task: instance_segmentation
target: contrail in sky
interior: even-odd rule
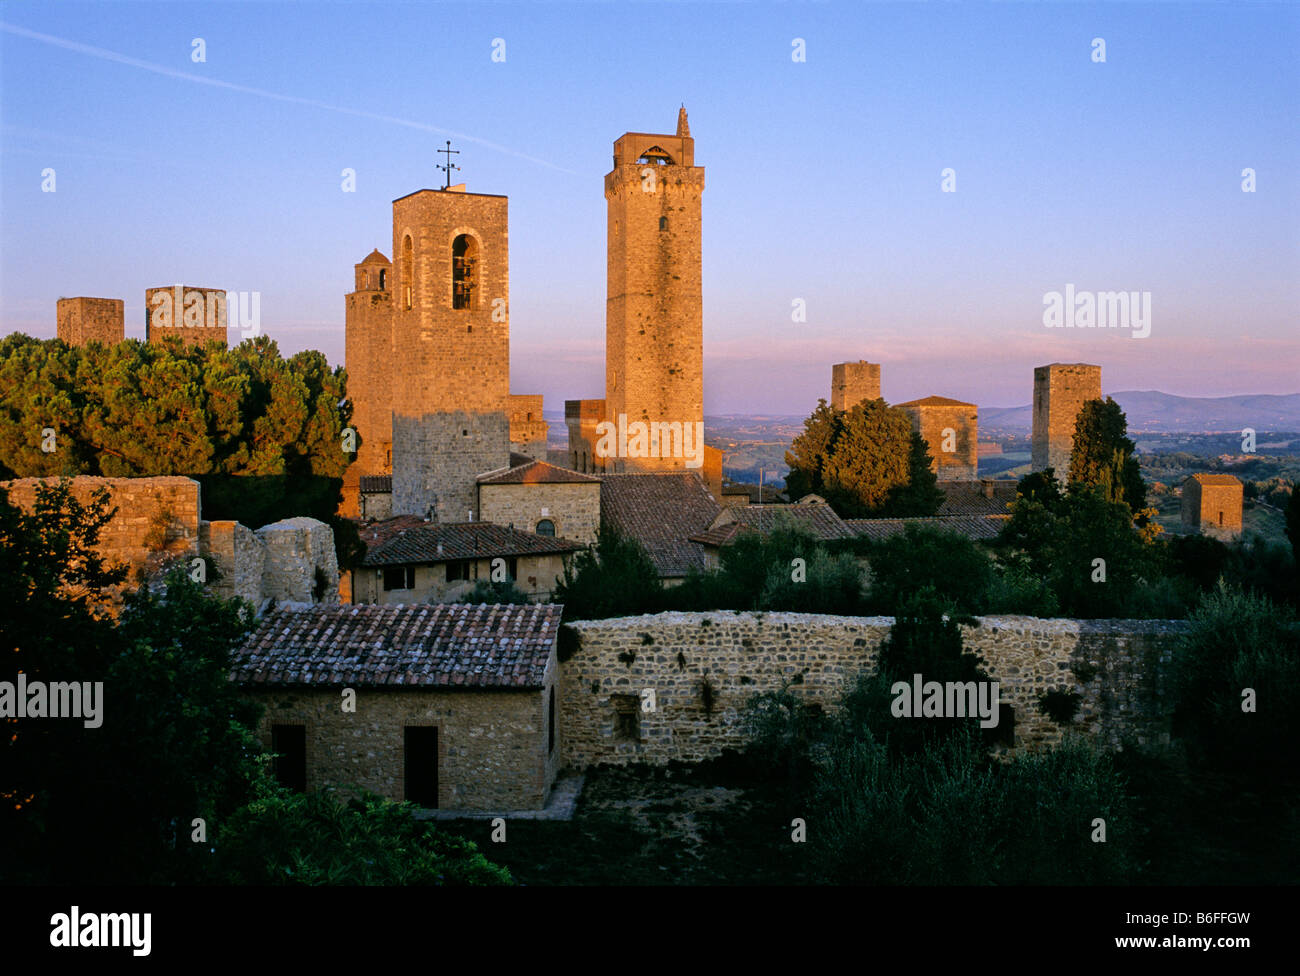
[[[411,120],[331,104],[313,99],[274,92],[220,80],[137,59],[112,51],[34,31],[0,21],[0,29],[11,34],[100,59],[138,68],[168,77],[268,99],[316,108],[393,124],[446,136],[479,145],[488,149],[571,175],[580,175],[575,172],[540,158],[523,153],[478,137]]]

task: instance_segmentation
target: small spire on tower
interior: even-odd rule
[[[677,137],[690,137],[690,133],[686,109],[685,111],[684,102],[679,110],[676,133]]]

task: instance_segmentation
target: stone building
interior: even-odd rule
[[[368,548],[361,566],[351,572],[351,598],[355,603],[386,604],[453,602],[464,597],[480,581],[509,582],[531,597],[549,600],[570,556],[585,547],[579,543],[485,522],[456,524],[434,522],[408,515],[365,526],[361,535]]]
[[[168,336],[178,336],[184,345],[199,345],[212,341],[227,344],[228,309],[226,290],[178,285],[150,288],[145,290],[146,341],[156,343]]]
[[[535,460],[515,465],[502,471],[488,473],[478,478],[478,510],[483,521],[519,528],[544,536],[558,537],[584,545],[594,545],[599,530],[601,482],[598,477]]]
[[[515,453],[526,455],[536,460],[546,461],[549,426],[543,417],[543,397],[539,395],[512,394],[509,399],[510,450]]]
[[[80,475],[68,480],[72,496],[85,505],[99,488],[107,488],[113,516],[101,532],[96,550],[107,562],[128,567],[128,578],[119,590],[109,596],[114,603],[129,589],[155,579],[175,564],[192,571],[194,559],[209,558],[218,572],[206,584],[222,599],[240,595],[261,609],[272,600],[312,603],[338,602],[340,581],[332,531],[328,525],[311,518],[291,518],[254,530],[234,521],[204,521],[201,516],[200,483],[188,477],[110,478]],[[34,510],[37,487],[60,479],[25,478],[1,483],[11,504],[29,513]]]
[[[1077,417],[1085,402],[1101,398],[1101,367],[1096,365],[1055,363],[1034,368],[1034,377],[1031,455],[1031,471],[1042,471],[1051,466],[1060,482],[1067,482]]]
[[[119,299],[84,297],[60,298],[57,303],[57,338],[71,346],[83,346],[90,342],[98,342],[108,345],[124,342],[124,301]]]
[[[370,475],[359,478],[359,494],[360,498],[358,516],[364,520],[385,520],[392,517],[392,482],[391,475]]]
[[[392,476],[392,413],[387,392],[393,367],[392,332],[392,264],[385,255],[375,248],[362,262],[354,266],[355,290],[345,297],[345,360],[348,394],[353,406],[351,424],[359,436],[357,456],[344,475],[342,514],[352,516],[360,514],[360,484],[362,479],[373,476]]]
[[[837,363],[832,365],[831,408],[838,412],[845,412],[860,402],[874,400],[881,397],[881,366],[863,360],[856,362]]]
[[[650,474],[607,474],[601,478],[601,522],[634,539],[645,549],[665,586],[682,583],[692,569],[703,570],[707,564],[703,546],[691,538],[706,531],[722,509],[697,472]]]
[[[1243,494],[1243,484],[1234,475],[1199,473],[1189,476],[1183,483],[1181,495],[1181,521],[1185,528],[1211,534],[1234,536],[1242,532]]]
[[[977,455],[978,407],[974,404],[938,396],[931,396],[896,405],[910,416],[913,431],[918,433],[926,440],[931,458],[931,469],[941,481],[972,481],[977,479],[978,460]]]
[[[423,808],[505,812],[544,808],[555,779],[561,748],[561,727],[557,707],[557,639],[562,609],[553,605],[342,606],[279,609],[265,615],[257,628],[232,655],[232,680],[266,707],[258,732],[268,750],[277,754],[275,772],[282,785],[311,792],[330,785],[368,789],[394,800],[408,800]],[[356,695],[351,708],[345,690]]]
[[[604,398],[565,401],[571,465],[578,471],[622,473],[697,470],[718,497],[721,493],[722,453],[713,447],[698,451],[703,441],[703,331],[701,217],[704,168],[697,166],[685,108],[680,109],[675,134],[627,132],[614,142],[613,167],[604,180],[607,215],[606,379]],[[630,426],[642,423],[654,431],[651,451],[625,450],[602,451],[597,426],[603,424]],[[687,451],[684,437],[694,437],[696,451]]]

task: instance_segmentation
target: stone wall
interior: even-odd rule
[[[355,714],[341,711],[341,687],[248,692],[267,707],[258,732],[269,752],[272,724],[306,725],[307,790],[312,791],[328,784],[362,787],[394,800],[405,800],[404,733],[405,726],[438,726],[438,808],[480,811],[505,811],[543,808],[554,780],[559,746],[548,755],[546,708],[549,688],[538,691],[472,691],[357,689]]]
[[[203,552],[215,562],[220,577],[210,581],[211,590],[224,600],[238,596],[260,607],[263,599],[262,580],[264,557],[263,547],[253,530],[236,521],[221,520],[201,523],[200,541]]]
[[[560,691],[565,763],[579,768],[601,763],[699,761],[746,742],[740,714],[751,695],[785,687],[806,700],[831,708],[860,673],[874,667],[875,657],[892,624],[892,617],[855,618],[803,614],[718,612],[674,613],[569,624],[579,637],[579,648],[562,663]],[[976,627],[962,627],[966,647],[984,656],[986,669],[999,684],[1000,701],[1014,710],[1014,747],[1035,747],[1059,741],[1064,730],[1039,710],[1039,695],[1054,689],[1081,694],[1078,716],[1067,727],[1084,731],[1109,748],[1118,748],[1130,736],[1138,742],[1159,741],[1168,733],[1164,670],[1181,623],[1166,621],[1085,621],[985,616]],[[639,738],[619,737],[617,713],[639,699],[644,689],[654,689],[655,711],[637,711]]]
[[[481,580],[491,580],[491,559],[462,560],[468,564],[468,580],[447,581],[447,563],[414,564],[412,573],[414,586],[410,588],[384,590],[382,567],[364,566],[351,571],[350,602],[370,604],[416,604],[458,602]],[[565,557],[559,554],[523,555],[514,557],[517,575],[513,585],[536,601],[547,601],[553,596],[557,580],[563,578]]]
[[[897,405],[911,418],[913,431],[918,433],[926,440],[931,460],[931,469],[941,481],[974,481],[977,477],[978,410],[976,405],[937,397]],[[951,450],[945,450],[945,433],[952,430]]]
[[[91,476],[69,478],[72,495],[84,505],[99,487],[107,487],[110,497],[110,509],[116,507],[117,513],[101,532],[97,552],[131,568],[128,582],[135,581],[140,570],[149,575],[176,557],[197,557],[200,552],[200,486],[196,480],[178,476],[139,478],[110,478]],[[59,479],[25,478],[3,483],[11,503],[29,513],[34,510],[37,485],[56,483]]]
[[[462,411],[416,416],[394,413],[393,421],[392,515],[417,515],[451,523],[477,520],[477,478],[482,473],[505,468],[509,461],[509,422],[505,412],[479,413]]]
[[[216,340],[226,346],[228,318],[226,290],[176,285],[145,289],[146,341],[156,343],[168,336],[178,336],[184,345],[199,345]]]
[[[834,411],[846,411],[860,402],[878,399],[881,395],[881,365],[864,361],[832,364],[831,406]]]
[[[274,598],[281,601],[308,603],[338,603],[339,571],[330,527],[313,518],[297,517],[263,526],[255,532],[265,552],[262,567],[261,591],[264,598]],[[318,598],[313,592],[319,586],[322,594]]]
[[[81,346],[93,341],[111,345],[124,341],[124,301],[119,299],[84,297],[58,299],[56,311],[56,321],[57,337],[71,346]]]
[[[1101,367],[1096,365],[1058,363],[1034,368],[1031,450],[1031,470],[1039,471],[1052,467],[1061,482],[1067,480],[1078,413],[1087,401],[1101,398]]]
[[[539,521],[547,518],[554,524],[556,536],[586,545],[595,543],[600,523],[600,486],[599,482],[566,484],[545,482],[529,484],[480,484],[478,488],[481,520],[501,525],[510,525],[529,532],[536,532]]]
[[[347,295],[345,301],[345,361],[347,373],[347,394],[353,405],[352,425],[359,435],[360,441],[356,460],[348,467],[344,480],[341,514],[352,516],[359,513],[359,481],[362,476],[391,474],[392,430],[389,371],[393,368],[392,337],[392,300],[390,291],[376,289],[362,290],[359,286],[357,291]],[[377,267],[364,269],[358,264],[358,278],[364,270],[370,273],[365,284],[377,286]]]
[[[510,450],[537,460],[546,461],[549,426],[543,415],[543,395],[510,394],[509,401]]]

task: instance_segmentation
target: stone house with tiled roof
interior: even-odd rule
[[[926,441],[931,459],[931,468],[941,480],[975,480],[977,476],[978,407],[974,404],[940,396],[931,396],[894,405],[909,416],[914,431]]]
[[[1016,501],[1018,482],[1010,479],[983,479],[976,481],[938,481],[937,486],[945,495],[935,515],[940,517],[962,515],[1009,515],[1009,506]]]
[[[258,732],[268,751],[276,753],[275,774],[282,784],[309,792],[330,785],[368,789],[395,800],[409,800],[421,807],[477,811],[535,810],[544,807],[555,779],[561,753],[561,725],[557,711],[557,641],[562,607],[547,605],[283,606],[264,615],[257,628],[232,654],[231,680],[266,707]]]
[[[453,602],[472,589],[477,581],[512,582],[520,590],[539,600],[549,599],[564,572],[567,559],[584,547],[579,543],[486,522],[438,523],[407,515],[361,527],[361,536],[368,549],[360,566],[352,571],[352,601],[367,604],[395,604]]]
[[[1184,481],[1181,491],[1181,522],[1185,531],[1200,532],[1211,535],[1234,536],[1242,532],[1243,504],[1243,485],[1239,479],[1230,474],[1198,473],[1190,476]]]
[[[477,480],[478,508],[481,520],[523,529],[540,535],[557,537],[585,545],[594,545],[599,530],[601,482],[599,478],[539,460],[526,459],[523,463],[515,463],[516,455],[510,467],[480,475]]]
[[[694,471],[652,474],[601,474],[600,510],[602,523],[639,542],[652,560],[663,583],[671,586],[683,581],[691,569],[703,570],[706,565],[705,549],[691,538],[708,529],[722,508],[709,491],[700,475]]]

